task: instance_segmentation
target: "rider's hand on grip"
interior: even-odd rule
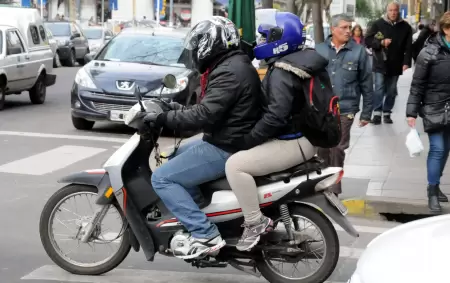
[[[169,103],[171,110],[182,110],[186,107],[185,106],[179,103],[175,102],[171,102]]]
[[[158,123],[157,122],[159,114],[155,113],[147,113],[143,119],[145,124],[152,126],[157,126]]]

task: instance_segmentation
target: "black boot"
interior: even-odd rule
[[[384,123],[387,124],[393,124],[393,120],[392,120],[390,115],[384,115],[383,120]]]
[[[439,187],[435,185],[428,185],[427,191],[428,195],[428,206],[431,212],[434,213],[439,213],[443,210],[442,209],[440,205],[438,197],[439,193]]]
[[[380,125],[381,123],[381,116],[379,115],[374,115],[371,121],[371,123],[373,123],[375,125]]]
[[[438,191],[438,198],[439,202],[448,202],[448,197],[440,190],[439,185],[437,185]]]

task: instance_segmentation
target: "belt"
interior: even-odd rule
[[[298,133],[290,134],[283,135],[278,137],[278,139],[283,140],[287,140],[299,138],[303,136],[301,132]]]

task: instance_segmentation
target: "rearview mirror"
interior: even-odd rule
[[[163,86],[170,89],[174,89],[175,88],[177,84],[177,80],[175,76],[171,74],[167,74],[163,79],[163,83],[162,81]]]
[[[22,53],[22,48],[19,46],[14,46],[12,47],[8,47],[7,50],[7,55],[11,55],[20,54]]]
[[[72,39],[73,39],[81,37],[81,34],[79,33],[75,33],[69,38]]]
[[[91,53],[87,53],[84,58],[85,64],[86,64],[93,60],[94,57],[96,53],[94,52],[89,52]]]

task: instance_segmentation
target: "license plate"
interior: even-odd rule
[[[125,118],[127,112],[126,111],[112,110],[109,113],[109,120],[114,121],[118,121],[122,122],[126,119]]]
[[[341,214],[345,216],[348,212],[348,210],[338,198],[334,193],[327,191],[323,191],[324,194],[330,203],[334,206],[339,210]]]

